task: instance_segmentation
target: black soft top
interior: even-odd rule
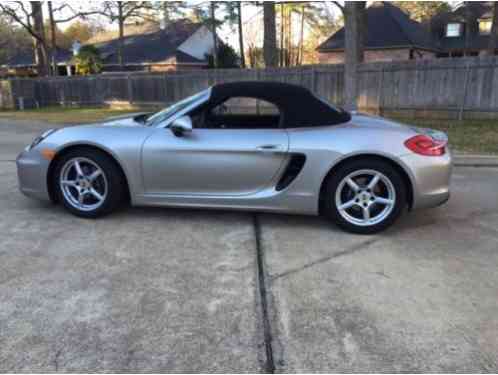
[[[286,128],[301,127],[324,126],[339,124],[349,121],[351,117],[349,113],[340,109],[336,109],[319,99],[308,89],[301,86],[286,83],[276,82],[250,81],[244,81],[240,82],[235,82],[219,84],[212,87],[209,101],[209,105],[215,106],[232,97],[249,97],[264,100],[274,104],[278,107],[283,117],[280,125]]]

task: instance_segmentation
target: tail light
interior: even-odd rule
[[[412,151],[417,154],[428,156],[440,156],[445,154],[445,148],[448,142],[436,140],[426,135],[421,134],[413,137],[409,139],[404,143],[406,147]]]

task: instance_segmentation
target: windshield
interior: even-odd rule
[[[149,126],[155,126],[182,110],[188,107],[195,102],[201,98],[208,95],[210,89],[208,89],[196,94],[192,96],[186,98],[160,111],[153,114],[147,118],[146,125]]]

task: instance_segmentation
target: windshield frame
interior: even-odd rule
[[[173,112],[167,117],[163,119],[157,120],[153,120],[150,124],[146,124],[147,126],[159,128],[165,128],[169,126],[173,121],[189,112],[198,106],[208,101],[211,95],[211,87],[195,94],[176,102],[165,108],[151,115],[149,118],[151,118],[163,112],[166,114],[169,110]],[[186,106],[180,108],[176,110],[174,110],[175,107],[180,106],[185,103],[191,103]],[[147,123],[149,120],[147,118]]]

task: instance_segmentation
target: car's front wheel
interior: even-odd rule
[[[109,213],[117,208],[123,200],[125,193],[123,177],[113,160],[106,154],[97,150],[77,149],[66,154],[58,161],[54,175],[54,182],[59,200],[67,210],[77,216],[88,218],[95,218]]]
[[[398,217],[406,206],[406,187],[403,180],[398,171],[388,163],[380,160],[373,160],[363,159],[353,161],[345,164],[331,174],[326,182],[324,201],[325,213],[330,218],[340,227],[350,232],[362,234],[371,234],[379,232],[390,226]]]

